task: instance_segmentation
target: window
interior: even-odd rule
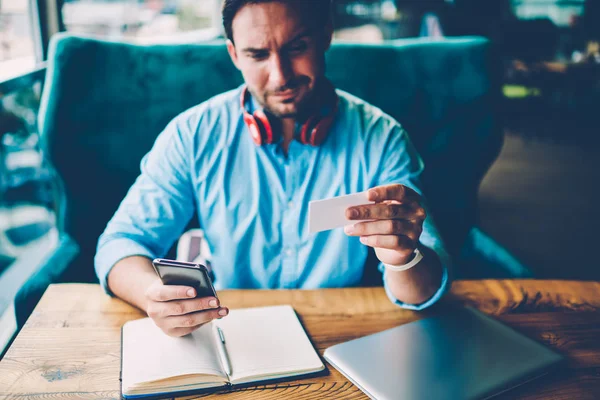
[[[32,20],[32,14],[29,0],[0,0],[0,81],[6,80],[30,71],[35,67],[36,61],[36,54],[34,36],[31,22]]]
[[[111,1],[103,0],[65,0],[62,9],[62,18],[67,31],[82,34],[89,34],[112,39],[130,39],[140,42],[149,42],[153,43],[168,42],[196,41],[215,38],[221,33],[220,0],[115,0]]]
[[[585,0],[566,0],[562,1],[554,0],[512,0],[513,8],[516,16],[520,19],[549,18],[556,26],[563,27],[567,27],[573,23],[573,19],[581,16],[584,12]]]

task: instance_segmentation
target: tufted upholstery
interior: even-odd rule
[[[40,129],[47,154],[63,179],[67,205],[62,218],[64,231],[78,242],[81,250],[71,270],[73,279],[94,281],[92,261],[97,239],[139,172],[139,162],[169,120],[183,110],[242,83],[242,77],[230,61],[223,43],[143,46],[84,38],[63,34],[53,38],[50,49],[49,64],[40,114]],[[497,91],[491,76],[492,55],[490,43],[480,38],[460,38],[436,42],[412,40],[377,45],[335,44],[327,54],[328,75],[335,85],[376,105],[399,120],[406,128],[425,161],[424,185],[434,214],[452,253],[457,254],[476,219],[476,198],[479,182],[501,148],[501,136],[493,121],[493,106]]]
[[[144,46],[85,38],[63,34],[52,37],[46,80],[39,117],[40,132],[45,153],[63,179],[64,201],[59,216],[62,244],[44,260],[37,273],[19,292],[15,301],[19,327],[24,322],[48,284],[57,280],[95,282],[93,262],[97,240],[128,189],[139,173],[139,163],[165,125],[180,112],[217,94],[240,85],[243,79],[230,61],[223,43]],[[476,228],[476,200],[479,183],[501,148],[502,137],[494,121],[494,106],[498,90],[493,78],[494,60],[490,43],[481,38],[457,38],[440,41],[402,40],[379,45],[334,44],[327,55],[328,75],[335,85],[376,105],[399,120],[406,128],[425,162],[424,187],[430,206],[454,260],[457,277],[496,277],[529,276],[529,271],[500,246]],[[56,276],[64,267],[66,271],[60,279]]]

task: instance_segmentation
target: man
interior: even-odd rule
[[[228,309],[213,298],[196,298],[192,288],[161,285],[149,261],[166,253],[197,210],[201,227],[211,248],[215,288],[311,288],[359,285],[370,246],[376,250],[389,299],[406,308],[423,309],[438,300],[449,285],[447,255],[417,193],[422,164],[408,137],[397,122],[374,107],[342,91],[335,91],[325,77],[325,52],[331,43],[332,29],[327,1],[261,0],[226,0],[222,10],[229,54],[246,81],[244,86],[217,96],[179,115],[166,127],[142,162],[142,171],[99,240],[95,269],[106,290],[145,311],[167,335],[184,336],[203,324],[228,314]],[[313,234],[307,232],[308,201],[368,190],[372,204],[348,209],[349,227]]]

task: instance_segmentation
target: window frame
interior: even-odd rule
[[[58,11],[58,0],[28,0],[28,17],[30,24],[31,34],[34,50],[34,65],[29,69],[18,75],[0,81],[0,94],[5,94],[24,86],[29,85],[43,78],[45,72],[48,48],[51,36],[59,31],[62,20],[60,13]]]

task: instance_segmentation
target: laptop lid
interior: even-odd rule
[[[564,360],[562,356],[499,322],[472,308],[453,309],[439,317],[427,318],[328,348],[324,353],[325,359],[369,396],[375,399],[404,399],[408,400],[425,399],[472,399],[487,398],[544,374]]]

